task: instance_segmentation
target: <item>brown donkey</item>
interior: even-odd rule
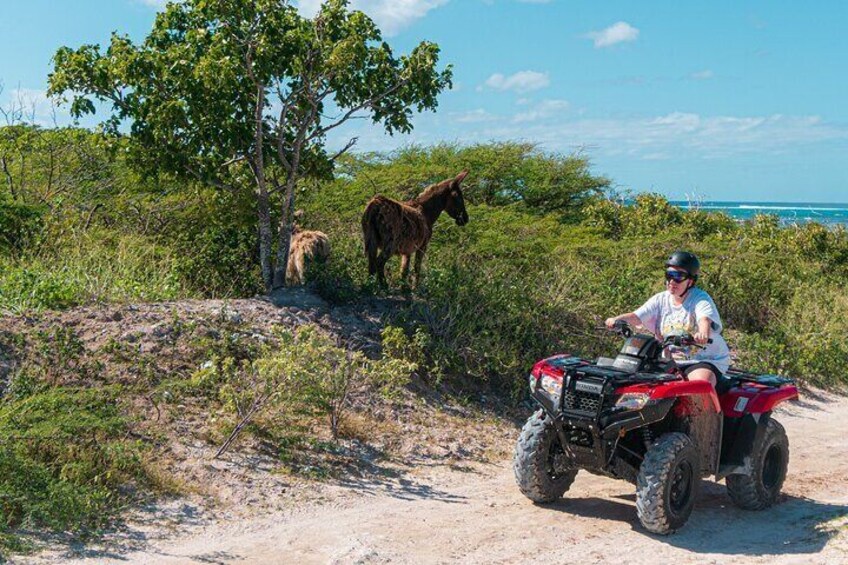
[[[469,222],[460,184],[469,172],[463,171],[454,178],[448,179],[428,187],[413,200],[401,202],[378,195],[371,199],[366,206],[362,219],[365,247],[369,265],[369,274],[377,276],[378,283],[385,285],[385,266],[391,255],[401,254],[401,280],[406,281],[408,275],[410,255],[415,254],[414,283],[418,284],[422,261],[432,234],[433,227],[441,212],[445,211],[461,227]]]
[[[319,231],[303,231],[295,224],[293,231],[286,274],[286,280],[289,285],[299,285],[305,283],[305,272],[307,259],[311,261],[326,260],[330,254],[330,245],[328,236],[324,233]]]

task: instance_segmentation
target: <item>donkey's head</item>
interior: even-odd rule
[[[469,171],[464,171],[451,180],[447,193],[447,200],[445,210],[448,215],[455,220],[457,225],[462,226],[466,225],[469,220],[469,216],[466,210],[464,199],[461,189],[461,182],[467,175]]]

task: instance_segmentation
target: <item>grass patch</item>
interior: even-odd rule
[[[128,438],[128,421],[120,412],[117,401],[119,390],[114,387],[87,389],[55,387],[15,400],[7,400],[0,408],[0,541],[5,550],[18,551],[27,543],[16,535],[17,530],[35,528],[57,531],[69,531],[81,536],[107,525],[134,496],[136,486],[147,482],[143,462],[144,445]]]

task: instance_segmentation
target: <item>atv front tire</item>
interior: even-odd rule
[[[726,481],[727,490],[732,500],[738,507],[749,510],[762,510],[774,504],[778,497],[787,472],[789,453],[788,439],[784,427],[773,419],[769,419],[761,441],[754,445],[750,458],[750,468],[747,474],[735,474],[727,476]]]
[[[530,417],[521,431],[514,455],[513,468],[517,483],[522,493],[533,502],[540,503],[552,502],[560,498],[571,487],[578,470],[566,466],[566,456],[552,421],[543,410],[539,410]]]
[[[641,523],[650,532],[664,535],[674,532],[685,524],[693,509],[700,480],[698,460],[698,454],[691,439],[684,433],[668,433],[659,437],[648,450],[642,463],[637,478],[637,492],[636,501],[637,513]]]

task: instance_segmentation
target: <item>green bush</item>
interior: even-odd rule
[[[16,261],[7,261],[7,267],[0,272],[0,307],[18,312],[30,309],[59,309],[87,302],[123,302],[137,300],[168,300],[184,295],[178,275],[174,253],[168,248],[151,242],[149,238],[128,234],[123,235],[100,229],[87,232],[54,242],[52,248],[25,255]]]
[[[42,269],[40,265],[31,265],[27,267],[19,266],[8,262],[0,272],[0,309],[7,309],[17,313],[29,310],[56,309],[66,308],[78,303],[81,298],[81,289],[72,281],[64,277],[61,271]]]
[[[9,255],[18,254],[27,247],[34,244],[37,236],[43,227],[44,213],[43,208],[7,200],[0,193],[0,255],[5,254]]]
[[[304,325],[293,331],[282,328],[275,329],[273,342],[255,350],[245,357],[215,354],[190,378],[193,390],[217,400],[223,420],[229,423],[229,436],[219,452],[226,450],[244,428],[259,429],[272,436],[280,435],[279,423],[291,421],[293,416],[327,417],[333,438],[337,437],[340,425],[349,407],[349,396],[356,388],[369,387],[391,396],[408,382],[410,373],[418,366],[406,358],[390,356],[391,344],[387,349],[387,354],[376,360],[368,359],[362,352],[350,350],[312,325]],[[403,343],[396,334],[387,338],[390,344]]]
[[[6,400],[0,408],[0,533],[8,534],[12,529],[37,527],[60,531],[81,532],[106,525],[131,497],[128,486],[146,481],[141,456],[143,449],[137,442],[127,439],[127,424],[116,404],[117,390],[109,387],[92,390],[59,387],[32,394],[16,400]]]

